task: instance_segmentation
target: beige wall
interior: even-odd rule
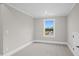
[[[3,37],[2,34],[3,36],[2,24],[2,19],[1,15],[2,17],[1,12],[1,3],[0,6],[0,53],[2,56],[3,52]]]
[[[4,47],[3,45],[4,50],[4,54],[13,50],[25,44],[33,39],[33,21],[32,17],[24,14],[16,10],[15,9],[5,5],[2,5],[2,12],[1,10],[2,14],[3,20],[2,18],[3,22],[3,40],[4,38],[3,43]]]
[[[35,24],[35,28],[34,26],[35,30],[35,40],[44,40],[53,41],[66,42],[67,40],[67,21],[66,16],[61,16],[59,17],[54,17],[55,21],[55,38],[48,37],[44,37],[43,34],[43,23],[44,19],[38,18],[40,19],[35,19],[35,23],[34,21]]]
[[[68,16],[68,42],[72,49],[73,44],[72,33],[77,32],[79,32],[79,4],[76,4],[74,8],[73,8],[71,12]]]

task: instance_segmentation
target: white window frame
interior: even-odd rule
[[[55,35],[55,19],[50,18],[46,18],[45,20],[44,18],[43,25],[43,36],[46,37],[53,37],[54,39]],[[45,35],[45,21],[54,21],[54,31],[53,36],[47,35]]]

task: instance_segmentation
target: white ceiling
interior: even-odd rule
[[[71,3],[16,3],[12,4],[7,4],[13,6],[14,8],[18,8],[17,9],[22,11],[28,14],[34,16],[32,17],[37,17],[50,16],[64,16],[68,15],[68,14],[72,9],[75,4]]]

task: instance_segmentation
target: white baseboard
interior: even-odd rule
[[[59,44],[67,45],[73,54],[74,55],[75,55],[70,45],[66,42],[62,42],[52,41],[47,41],[39,40],[35,40],[33,41],[29,41],[29,42],[25,44],[20,47],[16,48],[16,49],[5,54],[3,55],[6,56],[10,56],[19,51],[28,46],[34,42],[39,42],[46,43]]]
[[[67,42],[61,42],[53,41],[49,41],[39,40],[35,40],[32,42],[38,42],[49,43],[56,44],[60,44],[67,45]]]
[[[73,54],[75,57],[75,54],[73,50],[70,45],[66,42],[62,42],[52,41],[45,41],[39,40],[35,40],[32,42],[37,42],[48,43],[56,44],[60,44],[67,45],[70,50]]]
[[[17,52],[30,45],[30,43],[31,45],[33,41],[29,41],[29,42],[17,48],[16,49],[5,54],[3,55],[6,56],[10,56]]]
[[[75,56],[76,56],[74,52],[69,43],[67,43],[67,45],[70,50],[73,54]]]

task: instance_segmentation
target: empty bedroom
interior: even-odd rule
[[[79,4],[77,3],[1,3],[0,6],[0,56],[79,56],[79,25],[78,27],[79,23]]]

